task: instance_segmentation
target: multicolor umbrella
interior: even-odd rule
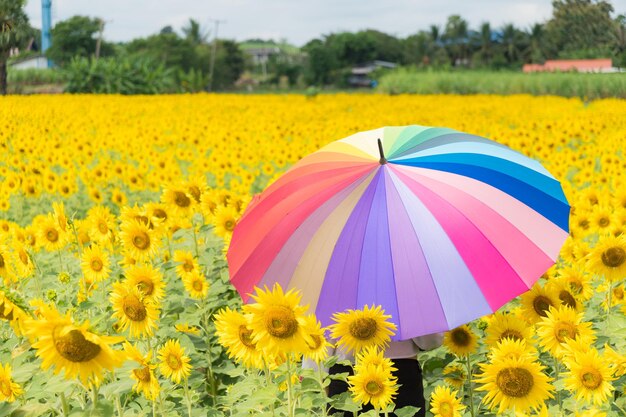
[[[445,331],[497,310],[504,304],[529,289],[555,261],[568,233],[569,205],[559,183],[540,163],[491,140],[445,128],[409,126],[389,127],[358,133],[330,144],[302,159],[253,201],[236,226],[227,256],[231,281],[246,302],[256,286],[271,286],[277,282],[284,288],[294,288],[303,292],[302,300],[326,327],[334,313],[374,304],[381,305],[397,326],[396,340]]]

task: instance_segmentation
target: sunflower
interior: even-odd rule
[[[157,237],[154,232],[145,224],[134,220],[121,224],[121,231],[120,235],[124,249],[128,255],[139,262],[148,261],[156,254],[159,244]]]
[[[4,280],[5,286],[12,282],[16,281],[15,272],[13,266],[12,254],[11,253],[6,245],[0,244],[0,277]]]
[[[251,317],[225,307],[215,314],[214,321],[218,338],[220,344],[226,348],[229,356],[249,368],[254,367],[260,369],[264,368],[262,352],[258,349],[252,339],[252,331],[250,327]]]
[[[395,334],[396,325],[387,320],[392,317],[385,314],[381,306],[374,306],[370,307],[366,305],[362,310],[348,310],[347,312],[334,314],[333,319],[336,323],[331,326],[331,337],[338,340],[338,346],[349,352],[357,353],[365,347],[373,345],[381,347],[386,347],[390,340],[391,336]]]
[[[579,298],[583,301],[589,300],[593,294],[593,289],[591,285],[591,277],[585,272],[583,267],[576,264],[575,266],[563,268],[560,272],[560,278],[566,281],[569,286],[569,290],[575,297]]]
[[[298,306],[301,295],[293,290],[284,293],[279,284],[275,284],[273,290],[256,288],[256,294],[251,297],[257,302],[243,307],[245,313],[252,315],[250,326],[252,330],[253,343],[269,354],[299,352],[307,351],[306,340],[309,336],[304,333],[305,320],[304,313],[308,307]]]
[[[208,293],[209,288],[209,284],[204,275],[199,272],[195,272],[190,274],[189,274],[183,278],[183,283],[186,290],[189,294],[191,298],[196,299],[202,299],[206,297]]]
[[[551,392],[555,389],[550,383],[551,379],[542,371],[546,368],[538,362],[524,357],[519,358],[508,358],[480,365],[483,374],[477,375],[476,383],[483,384],[476,389],[487,392],[483,400],[491,410],[497,407],[499,414],[509,409],[514,408],[519,411],[525,411],[531,408],[537,408],[543,404],[546,399],[554,397]]]
[[[593,272],[599,275],[604,275],[607,280],[614,281],[622,279],[626,274],[626,236],[618,236],[606,235],[599,240],[588,256],[587,267]]]
[[[200,204],[200,209],[204,217],[206,222],[212,221],[214,215],[217,208],[218,204],[216,200],[215,192],[214,190],[210,190],[202,194]]]
[[[32,346],[36,351],[36,355],[42,359],[42,368],[46,370],[54,366],[54,373],[57,374],[63,370],[65,379],[72,379],[77,377],[85,384],[91,382],[98,385],[102,378],[103,370],[107,369],[111,370],[122,365],[126,356],[120,351],[113,350],[110,345],[124,341],[121,337],[100,336],[89,331],[89,322],[79,325],[74,325],[69,314],[62,316],[52,307],[43,304],[39,309],[40,319],[26,319],[24,328],[26,334],[32,342]]]
[[[456,328],[445,333],[443,343],[452,353],[458,356],[466,356],[476,350],[478,346],[477,337],[475,333],[466,325],[461,326]]]
[[[13,299],[6,293],[4,291],[0,291],[0,319],[7,320],[10,324],[14,331],[18,336],[23,334],[22,328],[24,321],[30,317],[18,304],[17,300]]]
[[[94,244],[84,249],[81,258],[81,269],[85,277],[88,282],[98,282],[106,280],[108,278],[111,271],[109,258],[106,252],[102,250],[99,246]]]
[[[173,261],[179,264],[176,267],[176,271],[179,277],[183,278],[195,272],[198,272],[200,269],[198,262],[194,258],[193,254],[189,251],[179,250],[174,251]]]
[[[115,223],[115,218],[108,208],[101,206],[95,206],[88,211],[86,221],[88,222],[90,239],[102,244],[108,245],[112,243],[114,239]]]
[[[576,352],[572,358],[567,358],[564,362],[568,369],[564,377],[565,388],[575,394],[577,400],[583,400],[589,403],[600,405],[606,402],[614,388],[610,381],[615,380],[612,376],[612,371],[606,359],[600,356],[596,349],[592,348],[586,352]]]
[[[332,345],[327,340],[325,336],[325,329],[321,328],[321,323],[316,319],[315,315],[309,315],[305,317],[304,327],[304,331],[308,336],[305,341],[308,349],[303,352],[304,356],[319,363],[325,360],[329,354],[329,349]]]
[[[532,327],[510,314],[496,313],[492,315],[487,328],[485,342],[489,346],[495,346],[500,341],[506,338],[511,338],[515,340],[525,340],[529,341],[532,336]]]
[[[163,190],[161,197],[161,201],[175,216],[182,217],[188,217],[192,215],[195,203],[194,198],[186,192],[185,188],[181,186],[170,185]]]
[[[528,291],[521,296],[522,310],[527,321],[532,324],[536,323],[542,318],[547,316],[547,313],[550,307],[555,307],[561,304],[557,294],[552,291],[550,287],[542,287],[538,282],[533,285],[530,291]]]
[[[188,195],[192,197],[197,204],[201,202],[201,196],[208,190],[206,178],[204,175],[197,175],[189,178],[183,185]]]
[[[179,383],[183,379],[187,379],[191,372],[190,358],[185,355],[184,348],[181,347],[179,341],[174,339],[170,339],[158,350],[158,358],[160,362],[159,369],[164,376],[171,379],[175,383]]]
[[[10,364],[4,365],[0,364],[0,401],[12,402],[16,400],[16,398],[24,393],[24,392],[20,385],[13,381],[12,376],[12,370]]]
[[[145,298],[147,300],[153,301],[158,304],[165,295],[165,283],[163,280],[163,275],[160,270],[148,264],[144,265],[130,265],[125,270],[125,283],[129,286],[136,287]]]
[[[431,395],[430,406],[432,408],[429,410],[433,413],[434,417],[462,417],[463,411],[466,407],[461,403],[461,399],[457,398],[457,392],[447,387],[439,385],[435,387]]]
[[[582,300],[579,300],[577,295],[571,288],[569,282],[563,278],[559,278],[551,279],[546,285],[546,287],[550,287],[551,292],[556,295],[560,301],[560,305],[563,305],[571,308],[579,312],[583,309],[583,305]]]
[[[537,325],[537,333],[540,345],[554,356],[560,358],[563,353],[563,344],[568,339],[574,339],[578,338],[582,341],[593,342],[595,337],[591,328],[591,323],[583,322],[583,317],[584,313],[578,313],[574,310],[566,306],[559,306],[559,308],[551,308],[546,317],[541,320]]]
[[[223,238],[230,237],[237,223],[239,216],[239,214],[235,207],[228,206],[218,206],[215,211],[215,215],[213,218],[213,224],[215,228],[214,230],[217,235]]]
[[[174,326],[176,330],[182,333],[189,334],[189,335],[198,336],[200,335],[200,330],[198,327],[189,325],[188,323],[179,323]]]
[[[14,261],[16,271],[20,278],[24,278],[29,277],[32,273],[34,269],[34,266],[31,255],[28,252],[24,243],[18,242],[20,243],[14,243],[15,259],[15,263]]]
[[[156,304],[143,296],[136,287],[128,285],[127,283],[115,282],[113,288],[110,298],[113,308],[113,313],[112,317],[117,319],[120,332],[129,328],[131,337],[151,336],[157,326],[156,321],[158,320],[160,312]]]
[[[506,359],[535,359],[537,356],[537,351],[531,343],[524,339],[518,340],[510,338],[504,338],[491,348],[488,355],[491,361],[495,362]]]
[[[67,233],[60,229],[57,220],[51,215],[47,215],[39,225],[37,241],[49,252],[50,252],[62,249],[66,243]]]
[[[349,389],[352,393],[353,399],[357,402],[364,405],[370,403],[376,410],[384,409],[392,403],[398,389],[395,378],[388,372],[384,371],[381,367],[369,366],[371,367],[361,369],[353,375],[348,376]]]
[[[165,205],[161,203],[152,202],[145,204],[146,216],[151,219],[151,223],[155,226],[153,227],[159,229],[163,228],[167,228],[169,225],[169,218],[168,212]]]
[[[53,217],[56,221],[59,228],[62,232],[67,232],[68,224],[68,220],[66,215],[64,206],[63,202],[54,202],[53,205]]]
[[[459,389],[463,387],[467,380],[467,376],[466,367],[462,365],[450,363],[443,369],[444,381],[455,388]]]
[[[160,385],[154,373],[155,365],[150,363],[150,358],[152,358],[152,350],[146,355],[142,355],[138,348],[125,341],[124,346],[124,350],[128,356],[129,359],[133,360],[139,364],[139,367],[131,370],[130,374],[130,378],[136,381],[133,390],[138,393],[142,393],[149,401],[155,401],[158,397],[160,390]]]
[[[614,217],[612,214],[612,208],[604,205],[599,205],[594,208],[590,220],[594,230],[601,231],[608,228],[615,223]]]
[[[383,352],[378,346],[373,345],[365,347],[356,355],[356,359],[354,367],[355,371],[357,372],[362,369],[368,368],[370,366],[380,367],[385,372],[391,373],[397,370],[393,365],[392,361],[389,359],[384,357]]]
[[[613,374],[616,378],[626,374],[626,356],[617,352],[610,347],[606,342],[604,348],[604,356],[608,361],[610,365],[613,369]]]

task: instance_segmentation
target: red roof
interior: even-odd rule
[[[610,69],[612,68],[612,59],[587,59],[585,60],[547,60],[544,65],[538,64],[526,64],[522,67],[524,72],[551,71],[570,71],[574,70],[584,72],[598,71]]]

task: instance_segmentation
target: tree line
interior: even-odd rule
[[[117,43],[108,42],[102,35],[106,23],[100,18],[75,16],[57,23],[52,30],[52,45],[46,54],[62,70],[67,71],[70,81],[75,80],[75,91],[94,90],[101,92],[113,92],[125,85],[129,93],[167,91],[228,90],[243,80],[269,85],[302,86],[345,85],[351,66],[374,60],[388,61],[403,66],[440,69],[473,68],[494,70],[519,69],[525,63],[541,63],[548,59],[587,58],[612,58],[614,66],[626,66],[626,15],[617,15],[611,3],[605,0],[554,0],[552,16],[548,21],[523,28],[510,24],[494,28],[488,21],[473,29],[461,15],[451,15],[444,24],[431,26],[405,38],[401,38],[376,30],[333,33],[311,40],[301,48],[282,49],[279,43],[271,41],[264,44],[276,45],[279,52],[271,55],[262,70],[242,48],[243,43],[225,39],[213,40],[196,20],[192,19],[178,32],[169,25],[150,36]],[[0,0],[0,90],[10,49],[17,47],[22,51],[39,42],[39,30],[32,27],[23,11],[24,0]],[[140,80],[150,76],[149,83]],[[129,74],[129,79],[119,80]]]

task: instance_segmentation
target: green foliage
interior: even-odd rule
[[[175,80],[171,69],[166,68],[162,63],[156,63],[152,60],[133,57],[124,58],[103,58],[98,60],[82,58],[74,58],[64,71],[67,81],[66,91],[72,93],[98,93],[135,94],[155,94],[175,91]]]
[[[437,72],[403,68],[386,73],[381,79],[377,90],[384,93],[393,94],[520,94],[547,95],[559,95],[569,97],[579,97],[583,99],[593,99],[605,97],[615,97],[626,98],[626,75],[619,73],[610,74],[576,73],[537,73],[527,74],[519,72],[473,71],[449,71]]]
[[[92,18],[84,16],[74,16],[58,23],[53,27],[51,32],[52,42],[50,47],[46,52],[47,56],[57,65],[62,66],[69,64],[72,58],[79,57],[87,58],[92,56],[96,53],[97,35],[100,29],[101,21],[99,18]],[[100,57],[109,56],[113,54],[113,46],[103,41],[100,47]]]
[[[9,57],[9,53],[12,48],[19,46],[28,33],[28,18],[24,11],[25,0],[0,0],[0,94],[3,95],[7,93],[7,61]]]
[[[63,72],[57,69],[42,69],[30,68],[32,69],[9,70],[7,79],[10,84],[24,84],[28,85],[45,84],[54,84],[63,83],[65,80],[65,76]]]

